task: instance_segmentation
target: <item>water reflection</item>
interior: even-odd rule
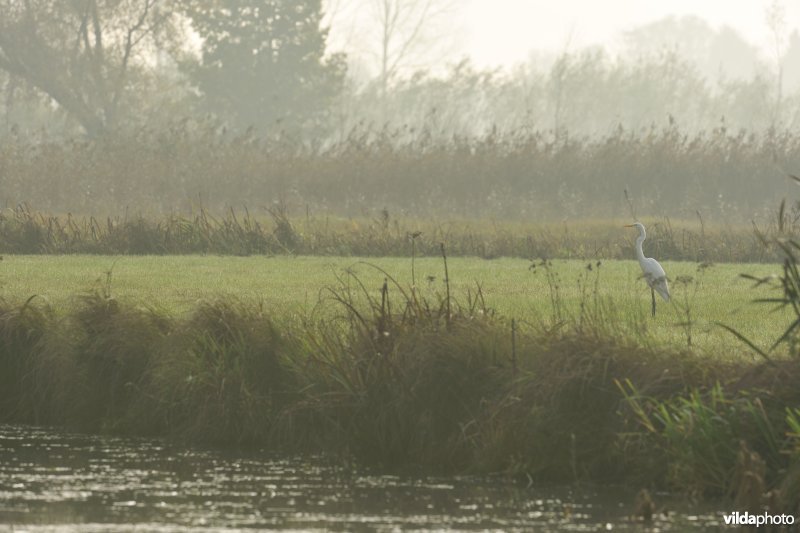
[[[0,531],[115,531],[138,530],[183,532],[225,528],[250,530],[254,528],[313,531],[486,531],[642,531],[642,526],[626,518],[632,511],[633,491],[575,488],[521,489],[499,479],[475,478],[428,478],[375,475],[365,471],[338,466],[318,457],[277,457],[266,454],[232,454],[175,447],[158,441],[75,434],[44,428],[0,426]],[[669,518],[659,517],[649,531],[708,531],[719,526],[718,513],[692,514],[676,505]]]

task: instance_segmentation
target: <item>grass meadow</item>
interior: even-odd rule
[[[679,261],[662,262],[671,280],[672,302],[657,301],[657,318],[650,317],[650,294],[635,260],[590,261],[574,260],[531,261],[511,258],[490,259],[451,257],[448,261],[452,298],[465,305],[480,292],[486,306],[507,320],[516,319],[522,327],[580,320],[582,307],[602,308],[608,329],[637,338],[640,342],[684,346],[689,343],[709,355],[741,354],[748,358],[751,352],[735,337],[715,324],[724,322],[766,349],[785,330],[791,319],[786,310],[772,311],[768,305],[752,303],[753,299],[774,296],[774,291],[763,287],[757,288],[740,274],[762,277],[780,271],[778,264],[720,264],[708,265]],[[412,285],[411,259],[295,256],[163,256],[7,255],[1,264],[0,295],[11,301],[24,301],[33,294],[46,300],[56,309],[69,310],[76,295],[108,287],[114,298],[143,306],[153,306],[173,316],[191,311],[198,301],[226,297],[262,304],[278,320],[296,320],[324,311],[330,294],[326,289],[341,284],[357,285],[352,273],[376,296],[388,275],[406,290]],[[434,299],[445,294],[443,262],[440,257],[415,258],[413,274],[420,294]],[[401,296],[390,283],[390,294]]]

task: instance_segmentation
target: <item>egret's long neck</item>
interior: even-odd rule
[[[645,239],[646,239],[646,235],[644,231],[640,231],[640,233],[636,241],[635,246],[636,254],[639,261],[641,264],[645,259],[643,252],[642,245]]]

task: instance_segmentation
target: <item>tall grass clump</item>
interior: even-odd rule
[[[414,287],[404,287],[388,276],[378,295],[373,294],[352,271],[340,280],[340,285],[329,289],[329,298],[324,302],[341,310],[333,322],[326,320],[310,324],[306,350],[310,356],[304,369],[312,379],[306,390],[306,406],[323,411],[323,424],[362,460],[392,468],[416,462],[447,471],[466,468],[472,456],[471,426],[487,401],[492,399],[508,378],[509,362],[508,339],[492,325],[489,310],[480,304],[478,297],[462,304],[450,300],[445,295],[431,300]]]
[[[58,395],[59,379],[59,353],[48,352],[48,336],[54,333],[56,320],[50,308],[38,301],[38,297],[31,297],[24,304],[16,305],[0,300],[0,375],[0,413],[3,413],[3,420],[10,422],[48,423],[52,421],[51,411],[60,399]]]
[[[142,404],[138,409],[143,420],[159,430],[191,441],[219,444],[250,444],[268,441],[277,415],[294,397],[297,391],[295,378],[288,365],[292,347],[272,318],[260,307],[251,307],[236,301],[219,300],[200,303],[188,319],[175,327],[170,336],[160,347],[159,357],[151,364],[149,380],[143,392]]]
[[[796,420],[793,407],[800,399],[795,387],[789,382],[777,384],[776,379],[786,380],[800,378],[800,367],[793,361],[777,369],[758,366],[737,381],[693,388],[667,398],[661,398],[644,395],[629,382],[619,385],[626,398],[626,410],[645,432],[633,435],[644,436],[654,456],[663,458],[664,482],[669,486],[699,497],[729,498],[740,509],[751,512],[794,513],[800,508],[800,466],[796,452]]]
[[[592,338],[573,333],[563,332],[548,339],[530,339],[527,354],[523,353],[521,373],[503,402],[496,407],[487,421],[486,448],[494,468],[509,469],[537,480],[558,481],[615,480],[659,477],[657,460],[648,456],[647,451],[625,446],[619,437],[630,429],[619,415],[621,397],[614,383],[623,376],[666,396],[682,389],[687,381],[700,383],[707,379],[707,372],[687,354],[669,350],[654,350],[603,335]]]
[[[77,378],[73,385],[76,389],[73,394],[74,405],[70,405],[69,414],[75,424],[84,429],[135,432],[142,431],[142,421],[130,418],[134,415],[133,409],[148,381],[150,369],[160,355],[161,345],[173,326],[169,320],[155,309],[121,305],[106,288],[78,298],[77,306],[67,319],[66,331],[71,333],[71,346]]]

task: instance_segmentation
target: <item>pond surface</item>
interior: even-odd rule
[[[593,487],[521,488],[502,478],[386,476],[353,467],[344,467],[322,457],[290,457],[259,453],[228,453],[184,448],[154,440],[75,434],[49,428],[0,425],[0,531],[173,531],[178,532],[228,530],[370,531],[696,531],[723,530],[719,511],[693,509],[679,499],[655,495],[656,504],[671,509],[666,517],[660,514],[648,528],[628,517],[633,511],[634,491]]]

